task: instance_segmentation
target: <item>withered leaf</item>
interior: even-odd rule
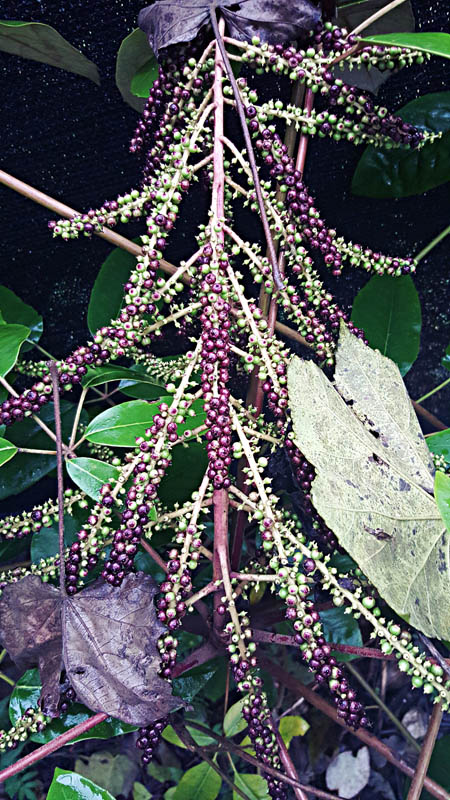
[[[433,496],[433,467],[421,430],[397,367],[392,361],[366,346],[344,327],[340,339],[336,360],[335,387],[315,364],[294,357],[288,369],[289,399],[296,444],[317,471],[312,486],[312,498],[317,511],[390,606],[428,636],[448,639],[450,635],[450,538]],[[345,403],[353,400],[351,408]]]
[[[308,0],[298,0],[294,3],[289,0],[235,0],[158,0],[154,4],[141,10],[138,19],[139,27],[147,34],[151,48],[156,55],[163,48],[177,43],[191,41],[202,27],[210,21],[210,12],[215,13],[218,8],[227,21],[229,35],[239,39],[248,40],[255,36],[259,36],[263,42],[282,43],[295,39],[303,31],[312,29],[320,17],[320,11]]]
[[[66,672],[79,700],[94,711],[106,713],[127,723],[144,726],[181,705],[180,699],[172,696],[170,684],[158,676],[160,657],[156,642],[165,629],[157,618],[152,599],[159,588],[151,577],[142,573],[128,575],[119,588],[113,587],[99,580],[76,595],[64,601],[62,618],[64,647],[63,656]]]
[[[133,725],[145,726],[183,704],[181,700],[171,694],[170,684],[158,676],[160,658],[157,643],[164,630],[156,615],[153,599],[158,587],[152,578],[140,572],[128,575],[118,589],[99,580],[74,596],[61,599],[60,590],[42,582],[38,576],[28,576],[4,589],[0,598],[0,640],[16,664],[23,669],[38,664],[43,688],[41,698],[42,709],[50,716],[56,716],[60,692],[60,677],[63,666],[79,700],[94,712],[101,712]]]
[[[38,664],[42,684],[41,707],[48,716],[57,716],[57,709],[59,698],[59,679],[62,667],[61,611],[59,591],[51,585],[43,583],[38,576],[28,575],[16,583],[8,585],[3,589],[0,599],[0,640],[12,659],[21,670]]]

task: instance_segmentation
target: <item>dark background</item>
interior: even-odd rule
[[[114,80],[116,54],[121,41],[135,26],[141,2],[68,0],[64,3],[33,0],[8,0],[2,4],[1,18],[48,22],[98,66],[101,78],[100,88],[88,79],[45,65],[0,52],[1,120],[1,168],[81,211],[96,206],[139,183],[139,160],[127,152],[138,114],[123,102]],[[66,242],[52,238],[46,224],[52,213],[0,185],[0,280],[44,315],[43,346],[57,356],[65,356],[87,337],[86,314],[90,291],[99,267],[112,247],[98,238]],[[326,220],[346,237],[385,252],[414,255],[449,223],[449,184],[419,196],[398,200],[373,200],[352,196],[350,189],[352,175],[363,148],[322,139],[310,142],[306,166],[306,179]],[[448,311],[449,264],[447,242],[443,242],[422,262],[414,279],[422,300],[423,324],[421,355],[405,380],[412,396],[416,398],[449,376],[439,363],[450,338]],[[412,67],[389,79],[379,94],[379,101],[394,110],[420,95],[449,88],[449,62],[436,57],[422,67]],[[448,30],[450,15],[448,0],[413,0],[418,30]],[[332,288],[342,306],[350,306],[356,290],[368,280],[366,274],[349,270]],[[450,424],[450,390],[444,390],[426,402],[428,408]],[[130,238],[143,230],[129,224],[121,229]],[[184,227],[189,239],[195,231],[191,213]],[[181,254],[171,248],[166,257],[174,259]]]

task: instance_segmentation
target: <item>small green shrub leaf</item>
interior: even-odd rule
[[[148,98],[150,89],[158,76],[159,70],[158,62],[154,56],[152,56],[145,62],[141,68],[137,70],[131,81],[131,91],[135,96],[147,99]]]
[[[0,377],[5,377],[14,366],[17,360],[20,349],[22,345],[31,334],[30,328],[20,324],[4,324],[0,326]]]
[[[223,725],[225,736],[232,737],[241,732],[249,725],[242,715],[242,711],[245,700],[243,698],[229,708],[225,716]]]
[[[99,328],[109,325],[111,320],[117,318],[123,302],[123,288],[136,264],[136,257],[121,248],[116,247],[107,257],[101,266],[92,289],[88,305],[87,320],[88,328],[93,336]],[[138,238],[133,240],[136,244],[141,244],[141,240]]]
[[[88,78],[100,86],[100,80],[97,67],[78,50],[74,47],[51,26],[36,22],[2,20],[0,24],[0,50],[36,61],[45,63]]]
[[[56,768],[52,782],[47,795],[47,800],[115,800],[115,798],[106,790],[97,785],[87,778],[77,773]]]
[[[3,319],[6,323],[13,324],[20,324],[30,328],[30,334],[29,339],[33,342],[38,342],[43,332],[43,319],[34,308],[23,301],[12,291],[4,286],[0,286],[0,311]],[[24,342],[22,346],[22,352],[31,349],[33,345],[29,342]]]
[[[147,64],[155,59],[145,34],[142,30],[136,27],[122,42],[118,51],[116,63],[116,84],[124,101],[140,112],[144,110],[145,102],[144,98],[149,96],[139,94],[135,89],[142,91],[144,85],[143,76],[135,77]],[[155,79],[159,73],[149,70],[149,74],[154,74]],[[147,79],[146,83],[149,89],[151,85]]]
[[[436,133],[442,132],[442,137],[417,149],[367,147],[357,165],[352,182],[352,192],[357,195],[378,198],[404,197],[423,193],[450,180],[450,91],[427,94],[412,101],[401,108],[396,112],[403,120]]]
[[[85,431],[85,435],[88,440],[95,443],[119,447],[131,447],[135,446],[136,437],[144,435],[145,431],[152,423],[154,416],[159,413],[158,407],[161,402],[172,403],[172,396],[165,396],[160,398],[159,403],[151,403],[141,400],[136,400],[122,403],[106,410],[93,419]],[[192,406],[195,413],[193,416],[186,415],[185,422],[179,425],[178,433],[193,429],[202,424],[205,418],[201,402],[195,401]]]
[[[444,639],[448,638],[450,613],[448,534],[433,496],[434,483],[431,457],[397,366],[393,362],[366,346],[343,326],[336,357],[334,385],[315,364],[294,357],[288,369],[289,398],[296,444],[317,472],[312,487],[312,499],[317,511],[386,602],[400,615],[408,615],[410,623],[427,635]]]
[[[104,483],[117,479],[120,473],[119,469],[109,464],[96,459],[81,457],[77,457],[66,462],[66,467],[70,477],[78,487],[94,500],[98,500],[101,487]]]
[[[429,436],[427,436],[426,441],[430,451],[436,455],[442,455],[450,463],[450,428],[446,429],[447,430],[440,431]]]
[[[152,399],[161,396],[164,392],[164,385],[157,379],[150,376],[142,370],[114,365],[110,365],[97,369],[89,369],[85,376],[83,376],[82,385],[87,388],[101,385],[108,382],[119,381],[119,387],[126,395],[128,387],[134,387],[142,384],[148,387],[149,393],[153,391]]]
[[[248,773],[240,773],[234,772],[233,777],[233,783],[247,796],[248,800],[269,800],[270,796],[268,792],[268,788],[266,780],[260,775]],[[233,792],[233,800],[241,800],[241,796],[234,791]]]
[[[437,505],[448,531],[450,532],[450,476],[445,474],[441,471],[437,471],[435,477],[435,482],[434,489]]]
[[[279,731],[287,748],[289,748],[292,739],[296,736],[303,736],[306,734],[310,727],[309,723],[301,716],[293,715],[282,716],[279,723]]]
[[[1,466],[10,460],[17,452],[17,447],[10,442],[0,437],[0,466]]]
[[[371,36],[363,37],[364,42],[391,46],[408,48],[428,53],[450,59],[450,34],[440,32],[436,33],[432,32],[420,32],[418,33],[411,32],[407,33],[398,33],[382,34]]]
[[[30,706],[36,709],[42,688],[38,668],[27,670],[17,683],[10,697],[9,712],[10,721],[14,725]],[[74,703],[69,706],[68,712],[59,718],[55,718],[44,730],[38,733],[33,733],[30,737],[32,741],[42,744],[50,741],[80,723],[85,721],[94,714],[81,703]],[[72,741],[79,741],[87,739],[101,739],[105,740],[137,730],[136,726],[130,725],[110,717]]]
[[[206,746],[214,743],[214,739],[206,734],[190,726],[187,720],[187,728],[190,734],[198,746]],[[171,725],[168,725],[162,733],[162,737],[168,742],[177,746],[183,749],[187,749],[180,739]]]
[[[408,372],[418,355],[420,344],[421,320],[421,308],[418,293],[410,276],[393,277],[387,276],[373,276],[355,297],[352,310],[352,321],[359,327],[363,329],[371,347],[378,349],[381,353],[391,359],[398,365],[402,376]]]
[[[221,787],[222,781],[220,777],[212,768],[208,763],[200,763],[186,771],[177,786],[173,796],[172,800],[203,800],[215,800],[219,793]]]

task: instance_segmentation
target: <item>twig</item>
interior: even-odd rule
[[[426,774],[435,743],[439,730],[443,712],[441,704],[436,704],[433,708],[424,742],[421,751],[412,782],[408,793],[407,800],[419,800],[426,778]]]
[[[273,726],[277,740],[281,761],[286,771],[287,775],[295,780],[298,780],[297,772],[281,735],[279,731],[278,726],[275,720],[273,720]],[[298,787],[293,787],[294,795],[297,800],[308,800],[308,797],[303,790]]]
[[[343,720],[339,718],[333,706],[309,688],[305,686],[296,678],[270,659],[260,656],[259,663],[269,671],[273,677],[282,682],[295,694],[303,697],[312,705],[324,713],[351,734],[379,753],[394,766],[409,777],[413,777],[415,770],[403,761],[397,758],[387,745],[366,730],[362,729],[355,731],[349,729]],[[426,777],[423,784],[427,791],[439,800],[449,800],[448,792],[441,786],[431,779]],[[304,787],[309,791],[309,787]]]
[[[398,6],[402,4],[406,0],[393,0],[389,4],[376,12],[365,20],[359,25],[350,33],[353,35],[357,35],[368,27],[380,18],[382,17]]]
[[[85,387],[83,387],[79,400],[76,411],[74,419],[73,424],[71,435],[69,443],[69,449],[72,450],[74,446],[78,427],[83,406],[86,395],[89,389]]]
[[[63,470],[63,457],[59,389],[58,369],[55,361],[51,361],[48,366],[52,381],[54,408],[56,439],[57,482],[58,512],[59,557],[59,583],[61,598],[66,597],[65,576],[64,537],[64,493]]]
[[[421,403],[442,389],[450,383],[450,378],[447,378],[447,379],[424,395],[419,398],[418,397],[417,403]]]
[[[419,753],[421,750],[421,746],[414,738],[400,721],[387,706],[380,697],[360,674],[358,670],[350,663],[346,663],[346,667],[361,685],[374,701],[384,712],[398,729],[407,742]]]
[[[439,430],[446,430],[449,426],[447,425],[434,415],[428,411],[416,401],[412,400],[412,404],[417,414],[421,416],[425,419],[435,428]]]
[[[164,572],[167,573],[168,571],[167,565],[161,557],[153,547],[149,544],[147,542],[144,538],[141,538],[140,544]]]
[[[450,235],[450,225],[449,225],[418,253],[415,258],[416,261],[419,262],[438,244],[447,236]]]

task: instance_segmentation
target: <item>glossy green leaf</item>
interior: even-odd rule
[[[152,423],[154,416],[159,413],[158,407],[161,402],[172,403],[172,396],[165,396],[160,398],[158,402],[151,403],[141,400],[125,402],[108,409],[93,419],[85,431],[85,435],[88,440],[95,443],[119,447],[134,447],[136,438],[144,435],[145,431]],[[186,415],[185,422],[178,426],[178,432],[182,433],[187,430],[191,430],[202,424],[205,418],[201,402],[195,401],[191,408],[195,412],[193,416]]]
[[[179,782],[173,795],[173,800],[211,800],[215,800],[219,793],[221,787],[222,781],[219,775],[207,763],[203,762],[187,770]]]
[[[346,614],[344,607],[336,607],[319,612],[323,627],[325,639],[329,642],[333,642],[337,644],[346,644],[361,647],[363,643],[360,629],[358,623],[351,614]],[[347,654],[337,652],[333,654],[339,661],[348,661],[353,660],[354,656]]]
[[[440,431],[429,436],[427,436],[426,441],[430,451],[436,455],[442,455],[450,463],[450,428],[446,429],[447,430]]]
[[[204,689],[209,682],[216,674],[219,665],[217,660],[215,660],[199,666],[172,680],[172,690],[173,694],[182,697],[186,702],[190,703],[197,694]]]
[[[110,253],[101,266],[92,289],[89,301],[87,316],[88,328],[93,336],[99,328],[109,325],[110,321],[117,318],[123,302],[123,288],[136,264],[136,257],[121,248],[117,247]],[[131,240],[140,245],[141,238]]]
[[[128,389],[135,386],[142,385],[148,386],[149,391],[155,393],[150,397],[153,399],[160,396],[165,393],[164,386],[158,379],[153,378],[144,371],[137,368],[130,368],[117,365],[110,365],[96,369],[89,369],[82,380],[82,385],[87,388],[101,385],[108,382],[119,381],[119,388],[126,394]]]
[[[147,99],[148,98],[150,89],[157,78],[159,73],[159,67],[156,58],[153,56],[143,64],[141,68],[137,70],[131,81],[131,91],[135,96]]]
[[[148,374],[142,372],[137,365],[129,369],[129,375],[120,381],[119,388],[122,393],[133,398],[147,400],[153,400],[158,398],[166,393],[165,384],[162,380],[155,378]]]
[[[41,691],[41,685],[38,668],[27,670],[16,684],[10,698],[9,713],[10,720],[13,725],[27,709],[31,707],[36,708]],[[66,714],[59,718],[53,720],[43,731],[31,735],[31,740],[40,744],[49,742],[61,734],[78,724],[92,717],[92,712],[80,703],[73,703]],[[130,725],[110,717],[77,738],[72,742],[88,739],[102,739],[107,740],[117,736],[135,731],[138,727]]]
[[[165,506],[172,508],[176,502],[181,504],[187,501],[193,492],[198,489],[208,464],[205,444],[191,440],[187,447],[181,444],[174,447],[171,453],[172,461],[159,487],[158,497]]]
[[[442,517],[449,532],[450,532],[450,476],[445,474],[441,471],[437,470],[435,476],[434,493],[439,510]]]
[[[110,793],[87,778],[80,775],[74,772],[62,770],[56,767],[53,779],[47,795],[47,800],[116,800]]]
[[[248,800],[269,800],[270,796],[268,792],[268,788],[266,780],[261,775],[248,773],[241,773],[233,772],[233,783],[247,796]],[[241,800],[241,796],[234,791],[233,792],[233,800]]]
[[[177,783],[183,774],[183,770],[180,767],[174,766],[159,765],[154,759],[148,766],[148,774],[156,780],[162,783],[168,782],[168,781]]]
[[[124,100],[136,110],[142,112],[145,105],[145,101],[141,96],[137,98],[132,89],[132,81],[138,71],[154,57],[145,34],[140,28],[136,28],[122,41],[117,55],[115,76],[116,80],[116,84]]]
[[[197,745],[202,746],[213,744],[215,740],[206,734],[190,726],[187,720],[187,729]],[[162,737],[168,742],[177,746],[186,750],[185,746],[179,738],[172,726],[168,725],[162,733]]]
[[[66,467],[69,475],[76,485],[90,497],[94,500],[98,500],[100,490],[102,485],[112,480],[117,480],[120,473],[119,469],[109,464],[96,459],[83,457],[77,457],[66,462]]]
[[[56,467],[56,457],[52,455],[30,454],[18,452],[11,463],[6,464],[1,468],[0,491],[0,500],[12,495],[18,494],[41,479]],[[54,443],[32,418],[28,417],[8,428],[8,439],[18,447],[26,447],[32,449],[42,449],[53,450]],[[77,406],[62,398],[61,403],[61,418],[63,439],[65,443],[69,441]],[[54,429],[54,416],[53,403],[48,403],[39,413],[39,417],[49,428]],[[87,416],[84,409],[81,416],[81,422],[86,423]]]
[[[14,324],[20,324],[30,328],[30,335],[29,337],[32,342],[38,342],[43,332],[43,320],[41,316],[34,308],[23,301],[12,291],[4,286],[0,286],[0,309],[1,315],[5,323]],[[33,345],[28,342],[24,342],[22,346],[22,352],[31,349]]]
[[[224,719],[223,725],[225,736],[232,737],[241,732],[249,725],[242,715],[242,711],[245,700],[244,697],[230,707],[227,712]]]
[[[279,731],[287,748],[289,748],[292,738],[299,736],[303,736],[306,734],[310,727],[309,723],[302,717],[297,715],[282,716],[279,722]]]
[[[0,437],[0,466],[1,466],[10,460],[17,452],[17,447],[10,442]]]
[[[31,539],[31,560],[33,564],[37,564],[42,559],[48,558],[57,555],[59,547],[58,528],[58,522],[54,521],[52,525],[48,527],[42,527],[40,531],[34,533]],[[72,515],[64,514],[64,541],[66,546],[70,546],[77,538],[77,533],[80,529],[80,524]]]
[[[110,793],[113,797],[129,798],[135,779],[139,771],[139,765],[125,753],[112,753],[107,750],[95,752],[90,755],[85,754],[78,757],[75,762],[74,771],[78,774],[88,779]]]
[[[356,168],[352,182],[352,192],[357,195],[378,198],[404,197],[423,193],[444,183],[450,179],[450,91],[427,94],[412,101],[401,108],[396,112],[403,120],[423,129],[442,134],[441,138],[418,149],[392,148],[377,148],[370,145],[365,150]]]
[[[151,800],[152,795],[150,793],[142,783],[138,782],[134,782],[133,787],[133,800]]]
[[[442,360],[442,364],[446,369],[450,370],[450,346],[449,344],[447,348],[446,348],[444,356]]]
[[[0,21],[0,50],[12,54],[47,64],[87,77],[99,86],[100,80],[97,68],[93,62],[88,59],[65,39],[51,26],[37,22],[19,21],[11,21]]]
[[[21,346],[25,340],[29,337],[31,333],[30,328],[19,324],[5,324],[0,326],[0,377],[6,376],[16,363]]]
[[[364,42],[391,46],[408,48],[428,53],[450,59],[450,34],[440,32],[436,33],[432,32],[412,32],[408,33],[401,33],[381,34],[372,36],[362,37]]]
[[[364,331],[371,347],[378,350],[397,364],[402,375],[406,374],[417,357],[420,345],[421,319],[421,308],[418,293],[410,276],[393,277],[387,276],[373,276],[357,295],[354,301],[351,316],[353,322]]]

